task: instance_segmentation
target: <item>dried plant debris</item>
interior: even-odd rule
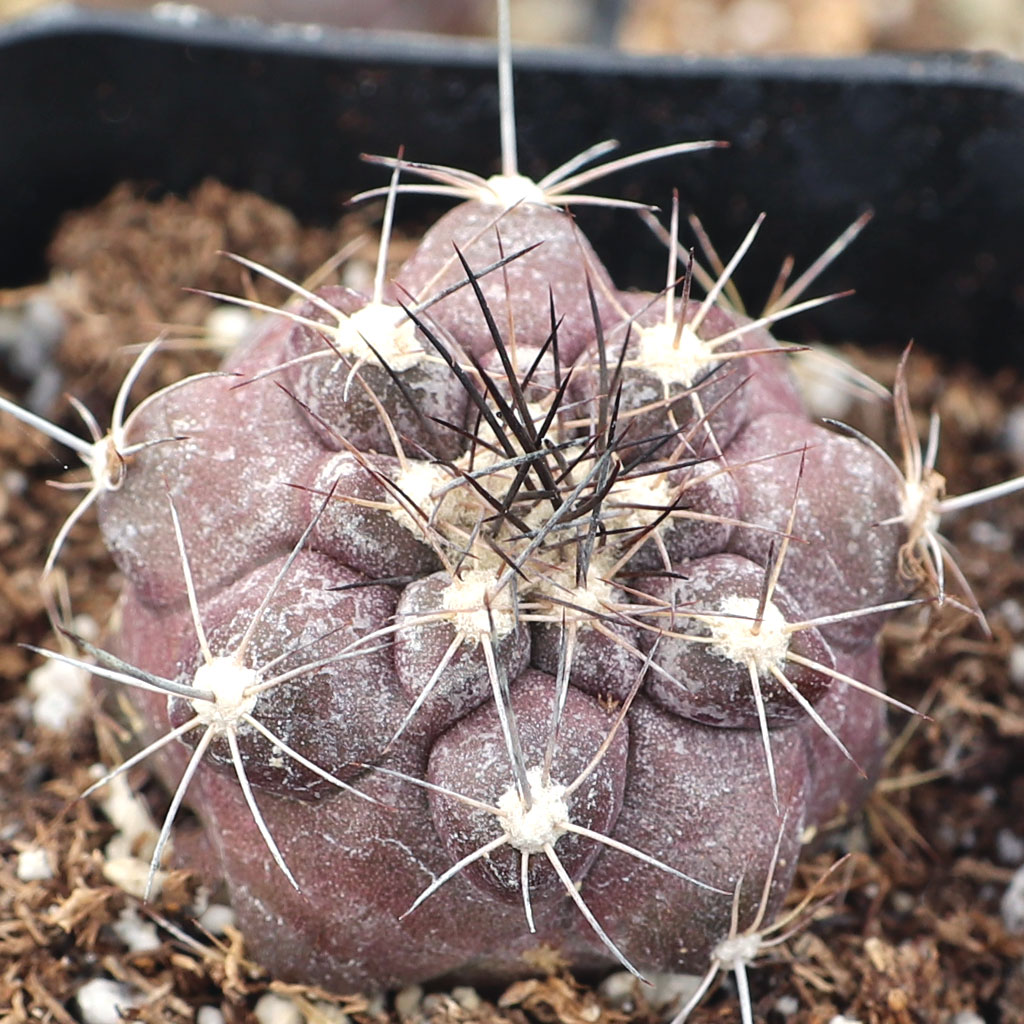
[[[711,1021],[1024,1021],[1020,741],[1024,728],[1023,503],[1013,495],[1024,459],[1008,428],[1024,399],[1020,378],[941,367],[928,354],[846,355],[850,390],[862,392],[866,372],[892,390],[894,402],[849,400],[841,427],[813,423],[788,365],[795,352],[766,333],[788,313],[834,297],[804,297],[816,272],[864,226],[860,218],[806,274],[781,282],[764,314],[748,318],[730,280],[760,224],[723,260],[695,224],[698,257],[687,252],[675,203],[668,225],[665,287],[647,294],[618,289],[562,205],[598,176],[581,168],[611,149],[601,144],[536,184],[517,174],[512,131],[497,179],[393,159],[382,227],[358,213],[333,232],[303,230],[267,203],[207,183],[192,198],[148,201],[126,189],[64,223],[48,285],[2,298],[10,311],[48,302],[66,322],[55,362],[74,401],[48,403],[12,374],[1,420],[4,662],[0,1004],[8,1020],[206,1020]],[[393,240],[393,216],[408,166],[462,202],[416,241]],[[45,439],[83,464],[65,469]],[[640,158],[678,157],[690,144]]]

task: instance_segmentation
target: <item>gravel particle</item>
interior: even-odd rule
[[[28,674],[27,690],[32,700],[31,713],[33,722],[39,727],[55,732],[66,732],[77,724],[84,716],[89,705],[90,691],[89,683],[90,675],[89,670],[54,660],[48,660]]]
[[[1007,413],[1002,433],[1001,441],[1004,448],[1019,464],[1024,465],[1024,406],[1016,406]]]
[[[1009,676],[1013,684],[1019,688],[1024,687],[1024,645],[1020,644],[1015,644],[1010,653],[1008,668]]]
[[[114,931],[131,953],[150,952],[159,949],[162,944],[153,923],[143,919],[132,906],[123,908],[118,918],[112,925]]]
[[[228,928],[235,927],[236,923],[236,917],[232,908],[222,904],[211,904],[198,918],[199,925],[213,935],[224,935]]]
[[[76,993],[76,999],[83,1024],[122,1024],[123,1018],[122,1011],[138,1005],[142,1000],[141,994],[133,987],[107,978],[96,978],[85,983]]]
[[[1024,867],[1020,867],[1015,873],[1001,900],[1000,908],[1003,921],[1008,931],[1016,933],[1024,933]]]
[[[451,994],[452,998],[458,1003],[461,1008],[469,1012],[474,1012],[480,1008],[482,1001],[478,993],[474,988],[466,986],[457,986],[452,989]]]
[[[46,851],[36,846],[22,851],[18,855],[16,868],[17,876],[23,882],[48,880],[53,877],[53,871]]]
[[[997,834],[996,839],[997,857],[1004,864],[1015,866],[1024,863],[1024,839],[1009,829],[1003,828]]]
[[[413,1020],[421,1016],[420,1009],[424,994],[423,987],[413,984],[402,989],[396,994],[394,1001],[394,1008],[397,1015],[403,1020]]]
[[[261,996],[254,1008],[253,1013],[260,1024],[303,1024],[303,1016],[297,1005],[290,999],[280,995],[268,992]]]

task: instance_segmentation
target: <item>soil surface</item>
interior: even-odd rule
[[[408,990],[391,999],[336,995],[280,984],[249,960],[227,913],[187,870],[172,871],[152,904],[140,902],[137,869],[152,838],[131,816],[160,820],[168,798],[141,765],[118,798],[104,791],[77,799],[96,776],[90,765],[114,763],[129,739],[116,711],[94,709],[87,684],[37,672],[44,660],[23,644],[73,653],[47,614],[72,615],[76,631],[100,639],[114,609],[119,582],[89,512],[71,531],[45,593],[39,574],[53,538],[81,495],[51,486],[83,478],[69,453],[3,414],[0,418],[0,986],[0,1022],[92,1020],[94,1000],[113,997],[129,1018],[150,1021],[340,1021],[521,1022],[604,1024],[660,1020],[660,996],[616,978],[592,988],[552,963],[550,976],[499,992]],[[791,934],[750,976],[757,1019],[766,1022],[1012,1024],[1024,1023],[1024,558],[1024,498],[1017,496],[962,513],[945,527],[992,634],[955,607],[909,613],[888,629],[886,663],[891,692],[929,717],[892,716],[893,742],[883,778],[864,810],[809,839],[793,904],[846,852],[850,858],[826,878]],[[151,202],[124,185],[96,208],[68,217],[51,245],[52,278],[34,288],[0,294],[0,333],[36,346],[53,340],[56,377],[40,389],[38,368],[0,365],[0,385],[16,402],[31,399],[66,429],[80,434],[83,425],[60,393],[67,390],[107,424],[116,391],[137,347],[166,328],[172,341],[145,368],[136,396],[217,362],[216,348],[230,343],[238,318],[188,286],[279,301],[282,293],[216,253],[237,252],[301,281],[350,242],[349,262],[320,276],[365,286],[376,247],[373,218],[352,215],[332,230],[303,230],[285,210],[210,182],[188,198]],[[1010,370],[990,379],[915,351],[909,385],[922,433],[933,406],[942,415],[943,435],[939,464],[955,495],[1024,473],[1024,381]],[[895,450],[887,405],[853,403],[842,416]],[[693,1022],[738,1021],[734,984],[717,982]],[[888,386],[893,382],[899,351],[865,353],[851,347],[842,355]],[[66,708],[55,696],[67,687]]]

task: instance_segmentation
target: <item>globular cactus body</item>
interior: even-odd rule
[[[409,315],[386,307],[407,348],[359,347],[353,319],[374,300],[331,289],[265,325],[219,375],[153,400],[134,426],[140,436],[178,436],[133,458],[124,489],[103,498],[100,524],[129,584],[119,650],[157,676],[198,688],[204,656],[230,654],[254,675],[245,720],[212,740],[197,767],[196,801],[253,952],[283,976],[337,987],[395,985],[443,976],[504,979],[530,971],[528,952],[545,944],[585,970],[620,961],[637,970],[704,969],[712,946],[728,931],[734,890],[742,875],[752,906],[771,871],[773,907],[788,887],[802,830],[858,798],[883,741],[878,699],[842,681],[848,675],[876,688],[878,616],[814,624],[815,619],[893,601],[905,592],[897,572],[901,527],[884,527],[889,469],[868,445],[824,431],[799,414],[784,355],[762,329],[713,306],[672,302],[684,344],[699,314],[700,370],[672,371],[665,350],[646,367],[636,296],[617,292],[566,213],[525,203],[507,213],[473,202],[442,219],[395,278],[427,308]],[[155,739],[198,713],[194,697],[141,697]],[[430,305],[422,292],[469,278],[446,298]],[[476,274],[519,248],[529,250],[476,281]],[[180,753],[167,759],[171,784],[188,759]],[[198,727],[183,737],[195,749],[204,735]],[[280,884],[284,862],[298,889]]]

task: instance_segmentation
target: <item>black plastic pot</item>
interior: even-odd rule
[[[723,251],[730,251],[760,210],[769,214],[762,236],[737,276],[755,308],[788,252],[806,264],[866,206],[877,212],[872,226],[821,283],[821,290],[854,286],[858,295],[793,323],[787,335],[903,344],[909,339],[990,366],[1024,362],[1024,186],[1024,67],[1002,58],[977,56],[880,56],[854,60],[638,59],[600,52],[524,53],[516,61],[520,162],[524,172],[537,175],[598,140],[617,137],[624,153],[687,139],[724,138],[732,148],[663,161],[621,174],[600,186],[621,195],[666,205],[675,186]],[[498,156],[497,93],[493,47],[420,38],[388,37],[199,19],[89,14],[59,7],[53,14],[0,28],[0,284],[24,283],[41,273],[44,247],[61,212],[97,200],[120,179],[140,179],[180,193],[210,175],[281,201],[305,220],[333,220],[348,194],[386,179],[383,170],[359,162],[360,152],[394,153],[402,143],[409,159],[439,161],[490,174]],[[647,230],[621,212],[581,211],[579,219],[620,283],[649,285],[663,277],[664,255]],[[427,216],[426,204],[402,201],[403,216]]]

